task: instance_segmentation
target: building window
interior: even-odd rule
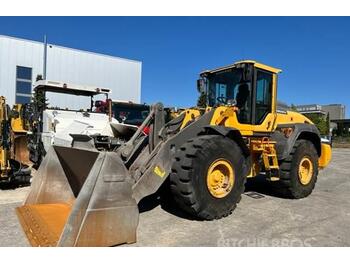
[[[17,66],[16,69],[16,103],[21,104],[30,103],[31,98],[32,82],[32,68]]]

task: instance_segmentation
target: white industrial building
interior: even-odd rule
[[[141,74],[142,62],[84,51],[59,46],[50,44],[46,44],[46,60],[45,57],[45,43],[21,39],[0,35],[0,95],[5,96],[8,104],[21,103],[29,102],[32,91],[37,75],[44,75],[44,64],[46,64],[46,79],[48,80],[80,85],[97,86],[95,87],[107,88],[111,90],[111,98],[117,100],[125,100],[140,103],[141,97]],[[67,107],[80,104],[79,97],[55,96],[50,99],[51,103],[60,103]]]

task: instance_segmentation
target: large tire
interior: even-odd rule
[[[176,153],[170,176],[170,186],[172,194],[176,204],[187,213],[198,219],[207,220],[219,219],[232,213],[241,198],[241,195],[244,191],[244,187],[248,170],[248,163],[240,147],[233,140],[217,135],[206,135],[197,137],[186,142]],[[226,195],[220,198],[216,197],[209,191],[207,181],[208,171],[211,166],[219,160],[223,160],[231,164],[234,176],[234,181],[232,184],[231,190],[227,190]]]
[[[280,165],[280,180],[277,182],[272,182],[274,187],[280,195],[284,197],[298,199],[306,197],[311,194],[315,186],[317,180],[318,170],[318,155],[316,149],[314,145],[311,141],[301,139],[297,140],[290,154]],[[303,182],[299,176],[299,167],[301,163],[304,159],[309,159],[310,163],[312,163],[312,169],[310,178]]]

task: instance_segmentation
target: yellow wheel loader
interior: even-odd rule
[[[17,213],[27,237],[33,246],[109,246],[135,242],[139,216],[138,205],[141,199],[156,192],[162,186],[171,193],[178,207],[200,220],[219,219],[228,215],[234,210],[241,197],[247,178],[263,175],[279,190],[282,196],[292,198],[302,198],[308,196],[314,188],[319,170],[327,166],[331,157],[331,146],[321,142],[319,132],[310,120],[298,113],[277,111],[276,104],[278,69],[252,61],[241,61],[225,67],[202,72],[198,81],[198,89],[205,97],[205,107],[187,109],[169,121],[161,103],[152,106],[149,115],[129,141],[113,152],[100,152],[95,149],[88,136],[75,136],[72,148],[60,146],[52,146],[44,159],[32,184],[31,191],[22,206],[17,209]],[[143,133],[144,127],[149,127],[149,134]]]
[[[0,171],[0,184],[12,184],[10,185],[19,184],[28,184],[30,181],[31,175],[30,167],[28,166],[29,162],[28,152],[27,148],[26,131],[23,127],[23,123],[20,114],[22,105],[16,104],[12,110],[10,108],[6,103],[5,97],[1,96],[0,99]]]

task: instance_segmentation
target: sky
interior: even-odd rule
[[[346,117],[350,119],[350,17],[0,17],[0,34],[39,41],[43,41],[43,35],[47,35],[49,43],[84,50],[142,61],[142,102],[151,103],[160,101],[169,106],[187,107],[196,105],[197,97],[196,81],[201,71],[231,64],[238,60],[252,59],[284,70],[279,76],[278,89],[278,99],[289,104],[331,104],[338,103],[346,105]]]

